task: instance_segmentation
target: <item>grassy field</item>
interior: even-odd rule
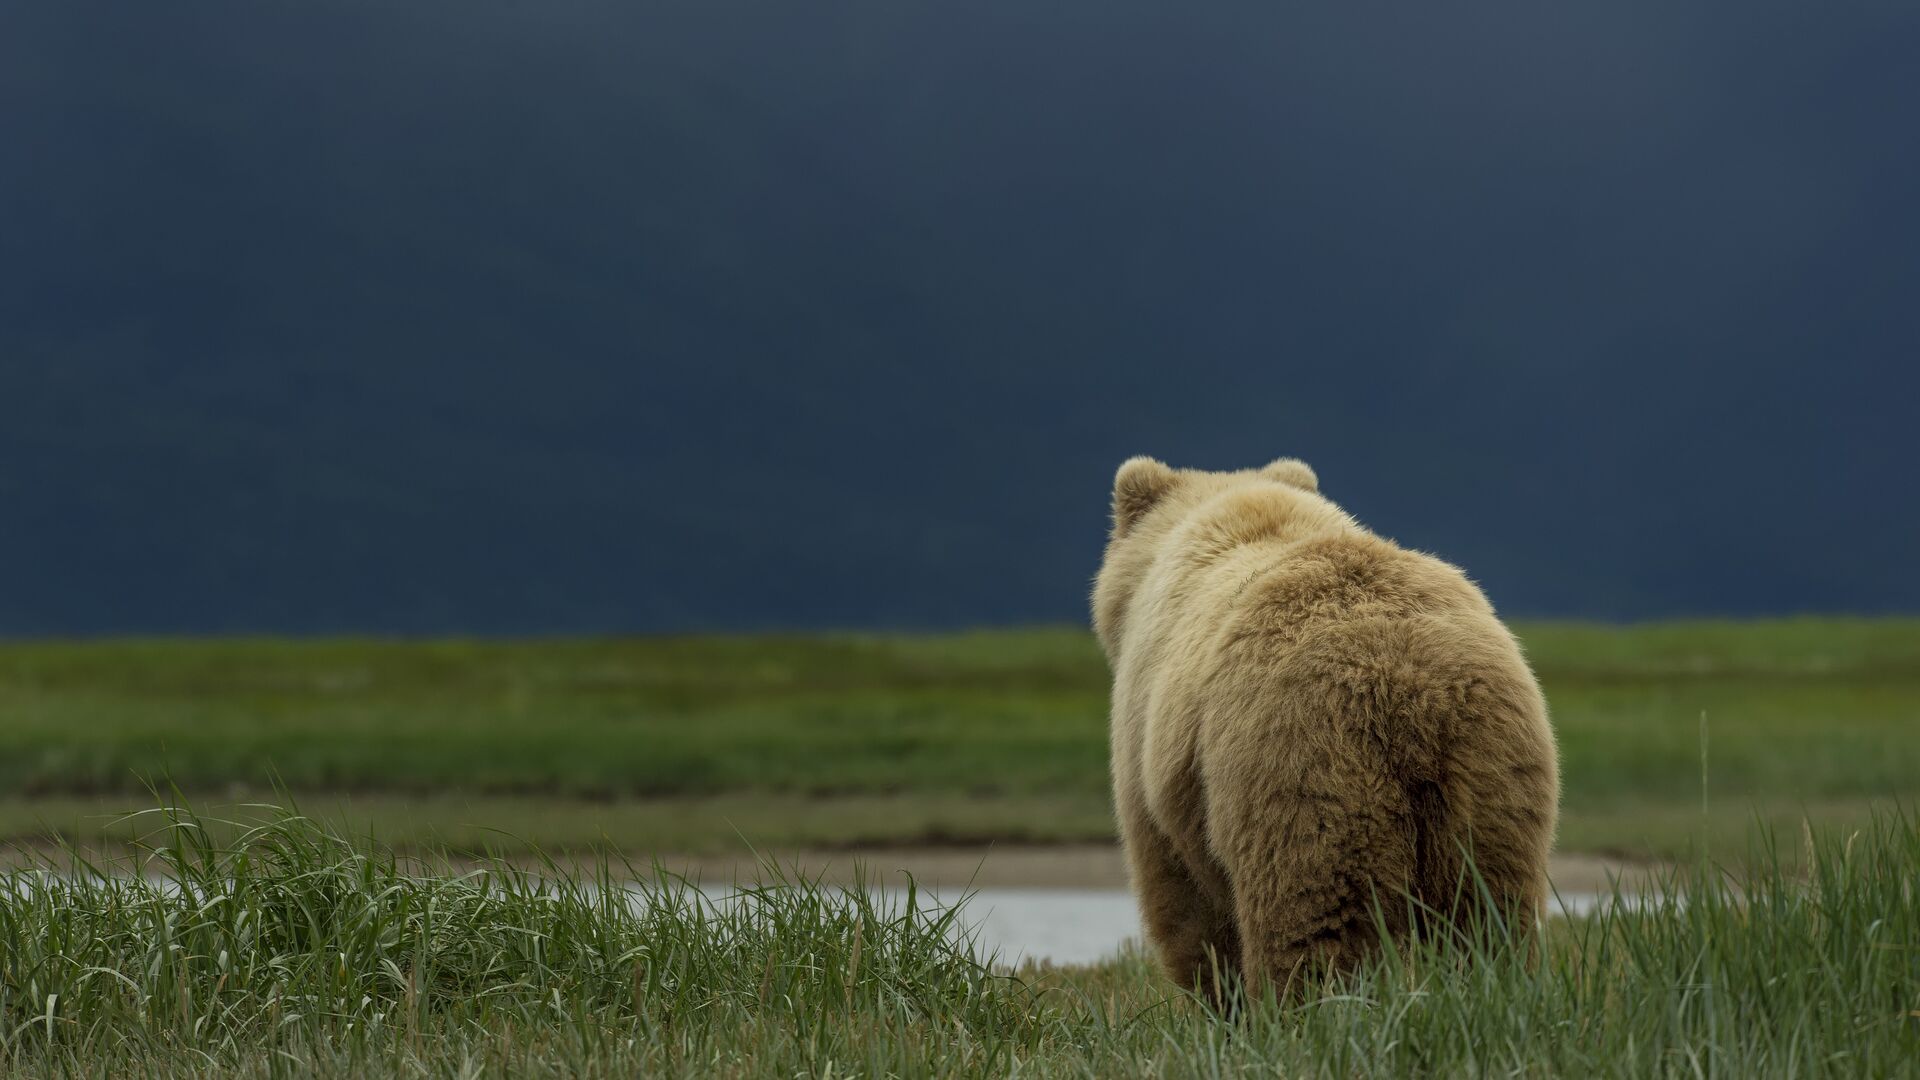
[[[110,836],[113,812],[146,803],[145,782],[164,776],[201,799],[250,798],[283,783],[311,814],[341,818],[398,843],[586,845],[605,839],[630,850],[704,851],[752,842],[772,846],[942,843],[981,840],[1095,840],[1108,838],[1104,662],[1086,633],[1042,630],[935,636],[803,636],[504,642],[323,640],[141,641],[0,644],[0,836]],[[1701,714],[1708,720],[1710,787],[1717,843],[1734,844],[1756,815],[1774,824],[1859,821],[1873,802],[1920,795],[1920,620],[1810,620],[1518,627],[1552,704],[1564,759],[1563,849],[1675,855],[1701,834]]]
[[[1803,873],[1789,873],[1762,847],[1726,875],[1706,865],[1678,872],[1639,905],[1546,926],[1537,964],[1492,936],[1435,938],[1286,1003],[1251,1003],[1224,1020],[1150,972],[1137,955],[1092,968],[1004,971],[955,933],[955,911],[776,879],[734,901],[711,901],[672,883],[632,885],[631,868],[605,865],[585,879],[549,865],[538,878],[507,864],[486,864],[458,877],[411,872],[388,853],[342,840],[302,819],[278,817],[220,847],[188,818],[161,832],[162,854],[93,871],[59,857],[43,868],[0,871],[0,1072],[52,1076],[1145,1076],[1906,1076],[1920,1069],[1920,822],[1883,814],[1845,838],[1818,834]]]

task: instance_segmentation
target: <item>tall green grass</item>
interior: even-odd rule
[[[192,814],[174,813],[162,848],[109,867],[68,861],[7,871],[0,883],[0,1069],[31,1075],[1066,1075],[1236,1075],[1893,1076],[1920,1070],[1920,822],[1884,813],[1856,833],[1788,838],[1808,851],[1792,861],[1763,834],[1734,873],[1702,865],[1676,871],[1646,896],[1585,919],[1550,923],[1538,950],[1492,947],[1486,938],[1432,938],[1290,1005],[1251,1006],[1224,1020],[1153,974],[1137,954],[1091,969],[999,971],[960,930],[955,909],[778,877],[724,903],[611,863],[584,877],[550,863],[531,871],[493,862],[464,875],[436,874],[282,812],[219,842]]]
[[[954,908],[882,903],[870,891],[829,889],[766,867],[771,880],[717,901],[678,880],[602,861],[596,874],[496,862],[456,877],[416,872],[388,853],[335,836],[305,818],[275,811],[225,844],[191,812],[168,810],[163,844],[134,861],[104,866],[77,860],[11,870],[0,887],[0,1061],[17,1068],[266,1063],[467,1059],[530,1062],[641,1047],[665,1068],[716,1063],[774,1037],[804,1065],[854,1054],[866,1025],[915,1032],[917,1051],[989,1066],[1034,1024],[1031,994],[970,953]]]

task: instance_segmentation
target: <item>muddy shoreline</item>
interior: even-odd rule
[[[1124,861],[1117,845],[1097,844],[1051,845],[994,844],[975,847],[942,846],[827,850],[797,850],[768,853],[784,870],[843,884],[863,875],[868,882],[881,885],[905,885],[909,874],[915,883],[932,889],[975,888],[1036,888],[1123,889],[1128,886]],[[1662,864],[1578,853],[1555,853],[1549,871],[1554,888],[1563,893],[1605,893],[1615,879],[1625,888],[1638,889]],[[710,886],[760,878],[754,857],[746,855],[659,856],[662,868]]]

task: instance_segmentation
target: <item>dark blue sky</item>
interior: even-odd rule
[[[1609,617],[1920,609],[1914,413],[1920,390],[1920,8],[1906,2],[1335,5],[1014,0],[903,2],[397,0],[135,4],[61,0],[0,8],[0,634],[291,631],[532,633],[805,626],[938,626],[1082,619],[1114,465],[1133,452],[1211,468],[1304,456],[1333,496],[1387,535],[1462,563],[1509,614]]]

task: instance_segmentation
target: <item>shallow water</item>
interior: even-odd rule
[[[997,963],[1012,965],[1028,960],[1067,964],[1090,964],[1112,957],[1129,941],[1142,936],[1138,912],[1133,896],[1125,889],[997,888],[975,890],[962,909],[961,921],[977,934],[976,941],[983,954],[997,954]],[[1553,913],[1563,916],[1591,914],[1612,897],[1593,893],[1579,893],[1558,896]]]
[[[1066,964],[1090,964],[1115,955],[1129,939],[1139,939],[1141,930],[1135,898],[1126,890],[1045,888],[1041,889],[995,888],[975,891],[961,910],[961,921],[977,934],[976,942],[983,955],[993,955],[998,963],[1011,966],[1029,960]]]

